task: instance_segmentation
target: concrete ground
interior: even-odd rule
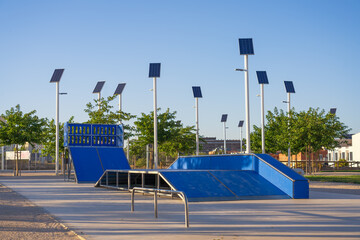
[[[44,208],[76,233],[87,239],[220,239],[360,239],[360,187],[352,187],[351,191],[336,191],[336,187],[329,191],[318,182],[310,193],[310,199],[255,200],[220,202],[189,203],[190,215],[190,228],[184,228],[184,209],[181,201],[162,198],[158,200],[159,206],[159,218],[155,219],[153,213],[153,197],[137,194],[135,202],[135,212],[130,212],[130,193],[115,191],[99,188],[94,188],[92,184],[77,184],[63,181],[62,177],[49,176],[48,174],[31,176],[24,175],[20,177],[0,176],[0,183],[23,195],[37,205]]]

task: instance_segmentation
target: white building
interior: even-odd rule
[[[328,149],[328,160],[331,161],[337,161],[341,159],[344,159],[348,161],[355,161],[360,162],[360,133],[358,133],[351,136],[351,139],[343,139],[347,142],[342,141],[340,144],[340,147],[336,148],[332,151]]]

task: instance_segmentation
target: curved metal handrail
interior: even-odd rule
[[[134,187],[131,191],[131,212],[134,212],[134,197],[136,190],[141,191],[154,192],[154,214],[156,219],[158,217],[157,198],[157,193],[169,193],[173,194],[174,193],[178,195],[183,201],[184,202],[185,214],[185,227],[189,228],[189,215],[188,204],[188,200],[184,192],[180,191],[170,190],[160,189],[150,188],[146,188]]]

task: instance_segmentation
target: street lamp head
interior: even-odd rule
[[[69,93],[59,93],[59,95],[67,95]]]
[[[245,69],[235,69],[235,71],[248,71]]]

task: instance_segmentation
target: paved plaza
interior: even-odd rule
[[[64,182],[62,178],[45,174],[24,175],[20,177],[0,175],[0,183],[10,188],[24,196],[38,206],[42,207],[65,225],[85,239],[230,239],[360,239],[360,187],[356,186],[348,190],[336,186],[330,189],[319,184],[311,184],[310,199],[254,200],[189,203],[190,217],[190,228],[184,228],[184,208],[181,200],[161,198],[158,200],[159,208],[159,217],[155,220],[153,212],[153,200],[151,196],[136,195],[135,206],[135,212],[130,212],[130,193],[92,187],[94,184],[77,184],[70,182]]]

